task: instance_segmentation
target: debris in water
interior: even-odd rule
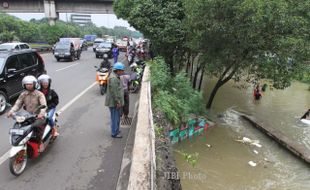
[[[207,144],[205,145],[209,148],[213,147],[209,144]]]
[[[260,148],[262,147],[262,145],[258,143],[252,143],[250,144]]]
[[[253,152],[256,154],[258,154],[258,151],[254,149]]]
[[[237,139],[236,141],[247,144],[253,145],[260,148],[263,146],[260,144],[259,145],[259,140],[251,140],[250,138],[244,137],[240,140],[241,139]]]
[[[258,166],[256,165],[258,164],[253,161],[249,161],[248,164],[253,167]]]

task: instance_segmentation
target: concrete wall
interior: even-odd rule
[[[112,4],[113,4],[113,0],[55,0],[56,12],[65,13],[75,13],[96,14],[114,14]],[[44,13],[44,5],[43,0],[0,0],[0,11],[10,13]],[[5,6],[8,5],[8,7]]]
[[[135,136],[134,145],[133,143],[132,160],[128,185],[128,190],[151,190],[155,189],[155,174],[156,169],[155,154],[155,137],[153,123],[153,119],[151,105],[151,96],[149,76],[149,69],[150,68],[146,67],[144,72],[142,85],[141,86],[139,104]]]

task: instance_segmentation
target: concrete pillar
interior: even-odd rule
[[[44,7],[45,15],[49,20],[49,24],[51,25],[55,25],[55,21],[57,18],[55,3],[55,1],[53,0],[44,0]]]

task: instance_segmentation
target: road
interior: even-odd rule
[[[13,176],[9,171],[9,162],[5,155],[10,148],[8,132],[13,123],[13,120],[7,119],[4,115],[0,116],[0,190],[13,190],[17,189],[30,190],[42,189],[49,190],[78,190],[93,189],[108,190],[115,189],[120,168],[123,151],[126,142],[126,138],[129,130],[129,126],[121,126],[122,139],[114,139],[110,137],[110,114],[108,108],[104,106],[105,96],[101,96],[99,92],[99,88],[95,83],[95,65],[99,65],[101,59],[96,59],[94,54],[90,48],[82,53],[81,59],[73,62],[56,62],[55,58],[50,53],[42,54],[48,74],[52,77],[52,86],[58,94],[60,99],[59,109],[64,108],[59,118],[60,130],[60,135],[53,145],[49,147],[39,158],[30,161],[24,173],[18,177]],[[124,55],[120,55],[120,60],[124,60]]]

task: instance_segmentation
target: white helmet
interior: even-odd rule
[[[50,86],[51,82],[51,79],[48,75],[44,74],[43,74],[39,76],[38,81],[40,84],[43,82],[49,83]]]
[[[29,84],[33,84],[34,88],[34,89],[38,87],[38,83],[36,78],[34,76],[30,75],[26,76],[25,76],[22,81],[22,86],[25,90],[26,89],[26,85]]]
[[[131,64],[130,67],[130,68],[134,68],[138,67],[138,66],[135,62]]]

